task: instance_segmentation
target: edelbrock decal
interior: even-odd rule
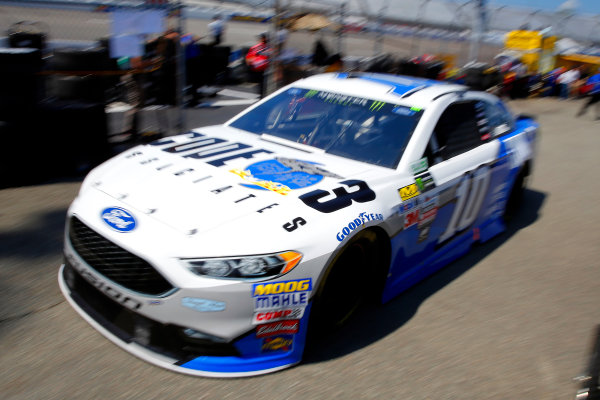
[[[256,326],[256,337],[259,338],[276,335],[283,334],[294,334],[298,333],[300,320],[288,320],[286,321],[282,321]]]
[[[122,208],[118,207],[110,207],[102,210],[101,217],[105,223],[113,229],[119,232],[129,232],[136,228],[136,221],[132,214],[128,211]]]

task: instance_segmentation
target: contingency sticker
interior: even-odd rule
[[[399,189],[399,193],[402,200],[405,201],[414,197],[418,196],[420,193],[418,187],[416,183],[415,183],[408,185]]]
[[[312,289],[312,280],[308,278],[306,279],[285,281],[281,282],[259,283],[253,284],[252,294],[254,305],[254,313],[253,324],[263,324],[277,321],[299,319],[303,316],[305,308],[307,307],[310,293]]]

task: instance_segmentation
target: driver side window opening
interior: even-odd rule
[[[476,101],[462,101],[449,105],[440,117],[429,142],[424,156],[428,158],[429,166],[462,154],[479,146],[487,140],[482,133],[482,127],[485,115],[478,109]]]

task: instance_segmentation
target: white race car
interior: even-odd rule
[[[296,82],[278,91],[222,125],[205,127],[128,150],[94,169],[87,177],[69,210],[64,249],[65,261],[59,272],[59,287],[76,311],[101,333],[126,350],[154,364],[183,373],[210,377],[246,376],[272,372],[301,362],[309,327],[317,336],[321,330],[342,324],[369,296],[385,302],[466,252],[474,242],[484,242],[505,229],[505,223],[518,204],[526,178],[532,169],[538,126],[530,117],[515,118],[498,97],[459,85],[389,74],[319,74]]]

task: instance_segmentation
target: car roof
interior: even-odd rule
[[[402,105],[425,107],[439,97],[449,93],[464,92],[468,90],[467,86],[416,77],[376,73],[327,73],[308,77],[294,83],[294,85],[360,97],[365,97]]]

